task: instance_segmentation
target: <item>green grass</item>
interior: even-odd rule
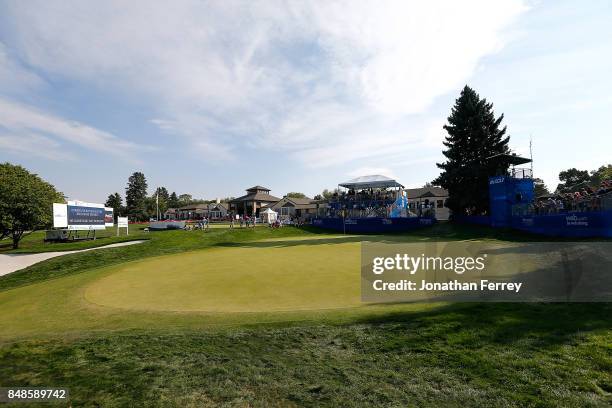
[[[134,225],[130,227],[130,235],[125,235],[125,229],[122,229],[120,236],[116,237],[116,229],[112,228],[96,231],[96,240],[83,240],[64,242],[44,242],[45,231],[36,231],[25,236],[20,242],[18,250],[13,249],[11,240],[7,238],[0,241],[0,254],[19,253],[37,253],[44,252],[65,251],[90,248],[121,242],[139,239],[148,238],[149,234],[142,232],[146,225]],[[80,231],[80,237],[86,237],[86,232]]]
[[[612,383],[610,376],[611,355],[609,305],[499,305],[458,305],[421,312],[397,311],[383,317],[358,319],[350,324],[325,324],[294,326],[265,326],[181,332],[163,331],[107,333],[74,338],[32,340],[9,344],[0,349],[0,378],[5,378],[4,385],[63,386],[70,388],[74,406],[134,407],[267,406],[499,406],[584,407],[609,406]]]
[[[285,228],[278,230],[216,228],[206,233],[200,231],[134,232],[129,238],[148,237],[146,244],[61,256],[0,278],[0,386],[65,386],[71,389],[73,406],[381,406],[609,406],[612,402],[612,304],[420,304],[358,305],[359,244],[363,239],[412,242],[458,239],[524,241],[534,238],[514,232],[442,224],[427,230],[391,236],[339,236],[312,229]],[[46,251],[50,246],[30,238],[24,249]],[[340,285],[338,293],[323,284],[330,276]],[[189,271],[174,268],[179,259],[193,266]],[[92,242],[78,242],[71,249],[86,247]],[[214,291],[232,284],[229,292]]]

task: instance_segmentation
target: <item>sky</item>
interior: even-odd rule
[[[440,174],[435,162],[442,162],[443,125],[457,96],[466,83],[493,104],[497,115],[504,113],[512,151],[528,156],[530,137],[533,141],[534,174],[555,189],[559,171],[572,167],[591,170],[612,161],[612,136],[609,125],[612,109],[612,3],[607,1],[356,1],[76,1],[5,1],[0,2],[0,161],[19,164],[42,176],[71,199],[102,203],[110,193],[124,193],[128,177],[136,170],[146,174],[150,193],[158,186],[204,199],[243,195],[246,188],[262,184],[278,197],[295,190],[312,196],[356,176],[375,174],[392,176],[407,187],[420,187]]]

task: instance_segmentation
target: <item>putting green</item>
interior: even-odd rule
[[[271,242],[251,245],[210,249],[148,259],[142,261],[119,265],[88,285],[84,294],[86,301],[102,306],[142,311],[212,312],[260,312],[306,310],[352,307],[360,305],[360,246],[354,242],[337,242],[333,239],[319,240],[315,239],[288,245],[278,246]]]

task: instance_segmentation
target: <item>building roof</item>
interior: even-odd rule
[[[247,192],[252,191],[271,191],[271,190],[265,187],[258,185],[255,186],[250,188],[249,188],[246,190]]]
[[[189,204],[191,205],[186,205],[178,208],[178,210],[184,211],[185,210],[190,210],[207,209],[209,204]]]
[[[209,206],[209,210],[214,210],[215,208],[221,211],[225,211],[227,210],[227,206],[226,203],[211,203]]]
[[[219,209],[227,210],[227,203],[202,203],[200,204],[194,204],[183,206],[177,209],[172,209],[175,213],[178,209],[179,211],[194,210],[212,210],[217,207],[221,208]]]
[[[262,193],[258,192],[256,193],[250,193],[246,195],[230,200],[230,203],[234,203],[246,201],[254,201],[273,202],[277,202],[281,200],[280,198],[271,195],[267,193]]]
[[[299,198],[297,197],[290,197],[286,196],[282,198],[284,198],[289,200],[295,204],[311,204],[313,200],[314,199],[312,199],[308,197]]]
[[[422,188],[405,189],[406,194],[408,199],[424,198],[431,197],[448,197],[448,191],[440,187],[424,187]]]
[[[375,188],[398,187],[404,188],[400,183],[395,180],[385,176],[379,175],[369,175],[365,176],[362,176],[352,179],[338,185],[347,188],[358,189]]]
[[[286,196],[278,202],[272,206],[277,208],[287,206],[286,204],[289,204],[297,209],[316,208],[316,200],[307,197],[303,198],[299,198],[289,197]]]

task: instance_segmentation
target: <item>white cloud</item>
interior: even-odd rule
[[[37,148],[52,147],[55,152],[59,149],[58,139],[91,150],[117,155],[123,157],[129,157],[129,153],[146,147],[140,146],[128,141],[119,138],[109,133],[77,122],[71,121],[45,113],[32,107],[2,99],[0,99],[0,129],[4,130],[5,147],[9,141],[14,142],[22,146],[13,146],[12,150],[19,149],[27,151],[41,141],[45,142]]]
[[[27,91],[40,87],[44,83],[40,77],[19,64],[15,59],[10,56],[7,47],[0,41],[0,91],[9,94]]]
[[[455,2],[359,1],[315,2],[204,2],[187,0],[166,4],[141,1],[123,2],[7,2],[5,8],[15,27],[12,40],[24,62],[42,71],[96,85],[105,90],[126,93],[150,106],[155,122],[163,131],[186,138],[194,148],[222,160],[231,158],[234,147],[242,145],[285,151],[308,166],[325,166],[414,149],[432,132],[423,119],[417,126],[404,118],[423,114],[438,96],[458,89],[473,73],[481,58],[500,49],[506,42],[505,30],[525,8],[520,0]],[[75,130],[62,124],[61,135],[90,145],[105,145],[109,138],[81,125],[79,132],[89,136],[74,138]]]
[[[49,160],[64,161],[68,160],[72,161],[76,158],[62,147],[60,143],[50,138],[40,135],[27,133],[19,135],[9,134],[0,134],[0,150],[6,152],[10,152],[28,157],[39,157]]]

